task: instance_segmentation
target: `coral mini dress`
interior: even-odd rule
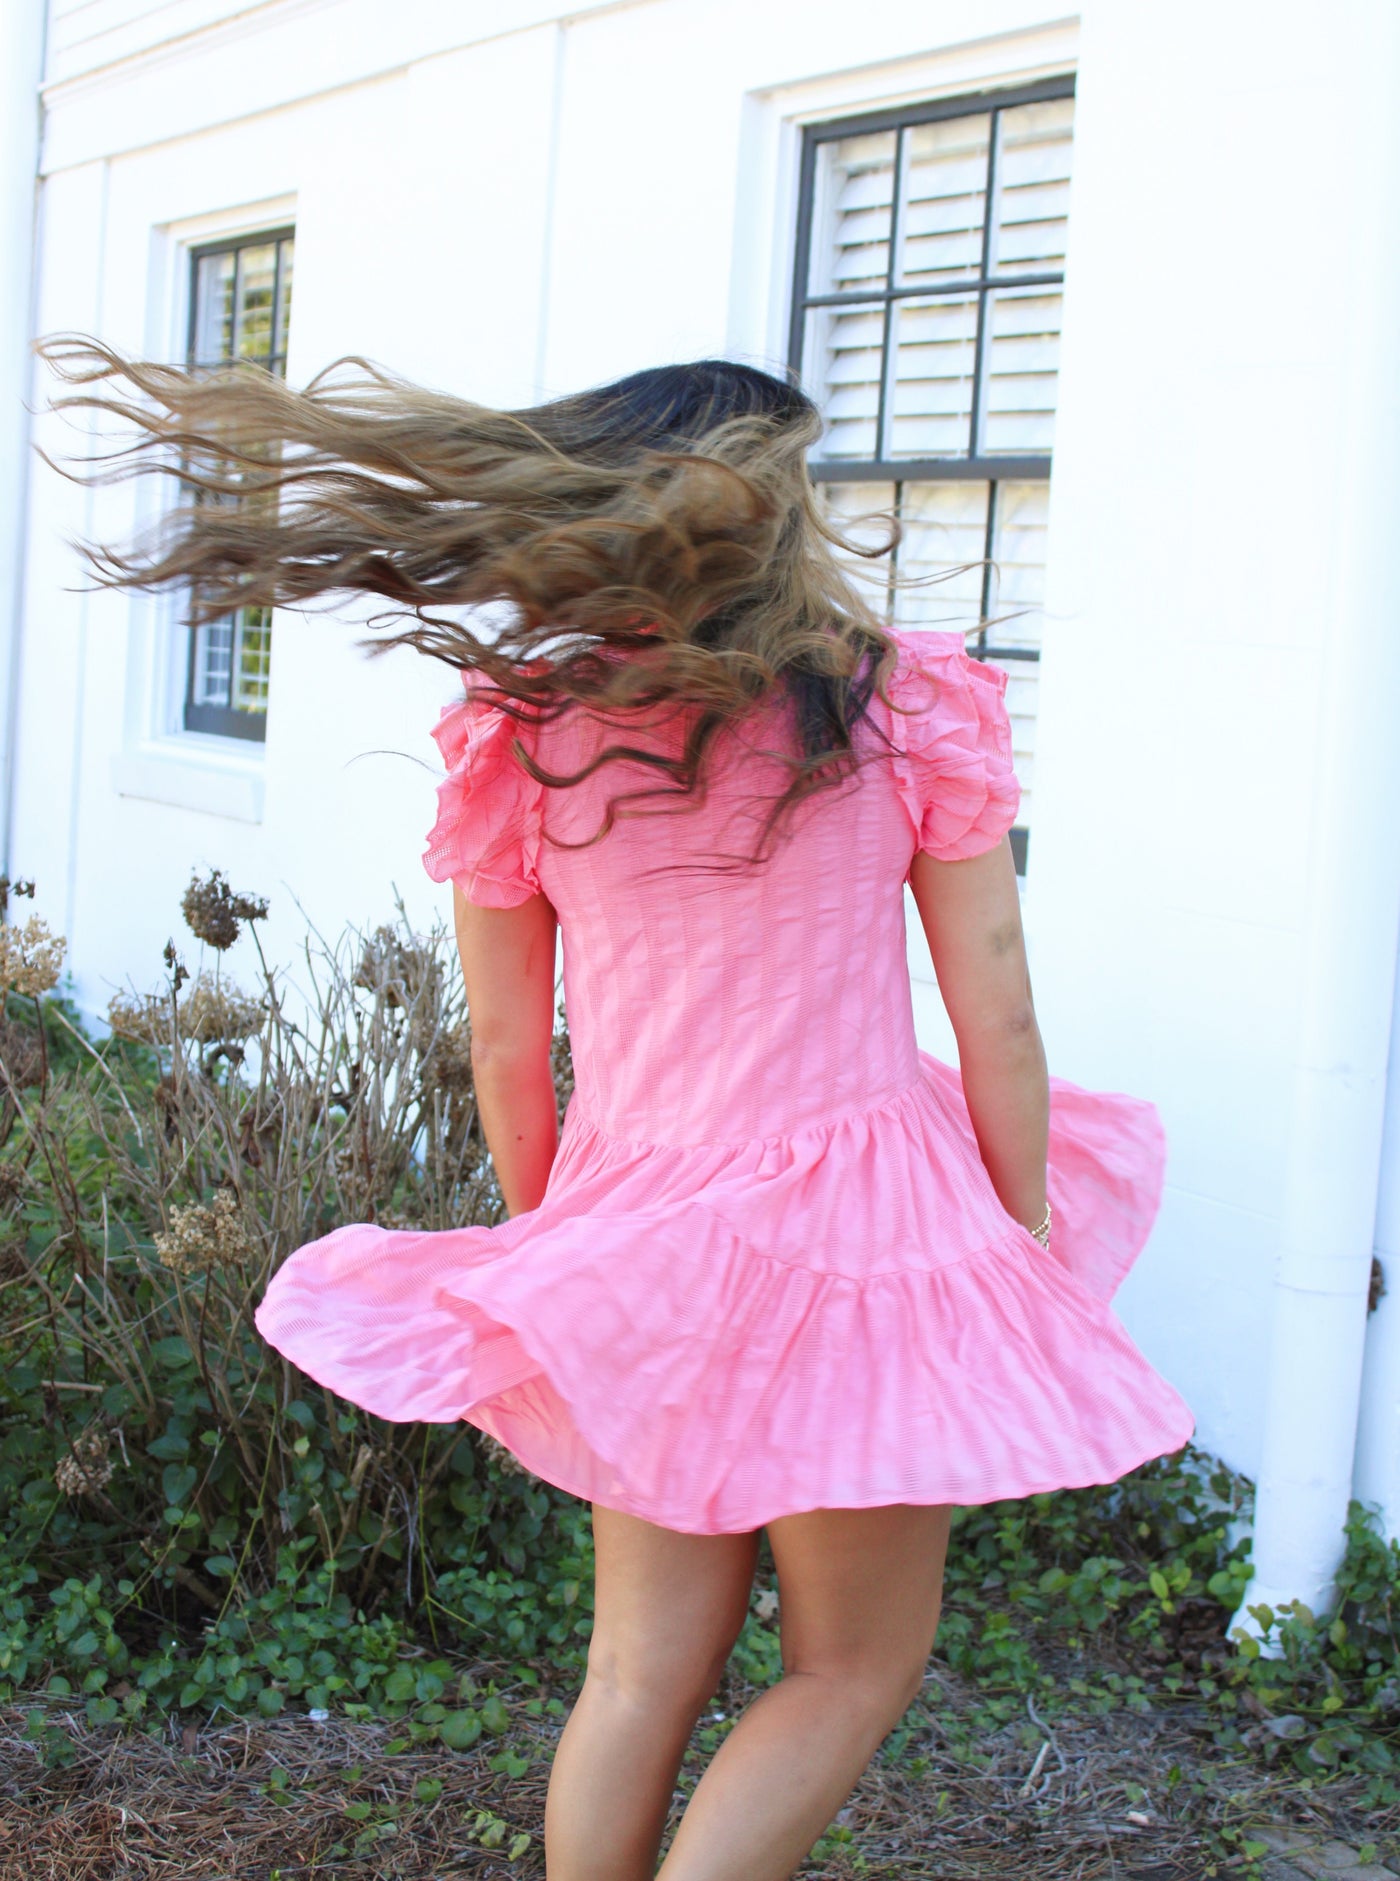
[[[526,728],[478,693],[447,709],[435,734],[448,766],[425,866],[477,904],[507,908],[543,891],[559,914],[576,1083],[543,1202],[498,1226],[418,1233],[349,1225],[291,1255],[272,1280],[256,1319],[263,1336],[316,1381],[388,1420],[471,1421],[564,1491],[682,1532],[740,1532],[812,1508],[978,1503],[1111,1480],[1190,1438],[1190,1411],[1138,1351],[1107,1303],[1145,1241],[1159,1202],[1165,1147],[1150,1104],[1052,1081],[1049,1188],[1055,1225],[1049,1253],[1002,1209],[980,1162],[957,1071],[917,1049],[906,955],[904,883],[917,850],[951,861],[989,850],[1011,826],[1018,800],[1000,673],[968,659],[957,635],[907,634],[889,690],[899,712],[873,699],[855,776],[804,799],[760,866],[715,866],[752,853],[763,814],[791,776],[773,752],[792,745],[781,703],[761,706],[711,745],[711,781],[700,805],[624,817],[592,845],[609,797],[657,785],[656,769],[624,759],[565,789],[538,785],[511,752],[518,733],[547,772],[569,775],[606,744],[661,749],[679,738],[678,713],[600,720],[581,710]]]

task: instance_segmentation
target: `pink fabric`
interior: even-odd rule
[[[684,714],[606,726],[580,713],[531,727],[473,696],[445,712],[436,734],[449,768],[425,863],[479,903],[508,908],[543,890],[560,914],[577,1085],[544,1202],[501,1226],[423,1235],[349,1226],[293,1254],[274,1278],[257,1316],[262,1333],[316,1380],[388,1419],[469,1420],[507,1444],[535,1474],[579,1495],[685,1532],[734,1532],[811,1507],[980,1502],[1113,1479],[1191,1436],[1191,1413],[1136,1349],[1106,1303],[1146,1240],[1160,1197],[1165,1146],[1151,1105],[1052,1081],[1051,1186],[1056,1218],[1053,1255],[1001,1210],[979,1159],[957,1072],[917,1050],[906,962],[903,883],[917,848],[953,861],[991,848],[1011,824],[1018,802],[1000,674],[968,660],[954,635],[905,635],[890,709],[876,701],[857,779],[809,799],[769,863],[753,871],[712,866],[752,850],[769,794],[787,779],[772,753],[785,731],[771,707],[725,738],[700,808],[628,816],[590,846],[610,795],[664,785],[664,776],[632,759],[565,791],[536,786],[511,755],[517,735],[552,772],[572,772],[605,742],[673,750]]]

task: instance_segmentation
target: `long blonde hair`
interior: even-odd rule
[[[571,778],[543,773],[517,741],[517,756],[542,781],[564,788],[609,761],[629,756],[666,774],[658,790],[626,793],[608,811],[635,797],[703,793],[705,754],[716,731],[780,688],[794,703],[791,780],[769,815],[759,849],[796,801],[847,776],[858,761],[853,730],[893,665],[894,643],[843,567],[838,551],[879,556],[891,545],[857,548],[821,516],[804,461],[822,426],[816,407],[795,387],[745,364],[710,360],[640,372],[604,387],[522,410],[497,410],[407,383],[361,360],[342,360],[301,391],[252,366],[197,372],[127,358],[98,341],[77,334],[48,340],[39,350],[68,388],[55,407],[97,411],[134,432],[96,461],[64,474],[108,482],[157,471],[178,480],[184,498],[148,539],[85,549],[101,583],[124,588],[179,587],[192,625],[246,606],[298,607],[343,590],[384,597],[397,624],[377,645],[407,645],[481,677],[507,711],[542,719],[579,705],[601,713],[677,703],[693,707],[681,752],[667,756],[616,743]],[[495,604],[483,633],[437,610]]]

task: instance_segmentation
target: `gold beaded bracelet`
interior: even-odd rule
[[[1052,1212],[1050,1205],[1047,1201],[1045,1214],[1041,1222],[1035,1227],[1029,1230],[1033,1237],[1048,1251],[1049,1246]]]

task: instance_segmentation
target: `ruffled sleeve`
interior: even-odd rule
[[[890,698],[902,710],[890,714],[900,792],[914,824],[917,848],[945,861],[967,859],[993,848],[1013,824],[1021,793],[1013,767],[1011,731],[1004,701],[1006,674],[966,654],[960,634],[899,631],[900,660],[888,687]]]
[[[522,767],[511,747],[517,735],[528,745],[528,728],[489,698],[469,689],[466,698],[445,708],[433,733],[449,773],[438,788],[438,818],[428,836],[423,866],[434,881],[454,881],[469,902],[485,907],[514,908],[540,891],[537,866],[541,838],[542,788]]]

